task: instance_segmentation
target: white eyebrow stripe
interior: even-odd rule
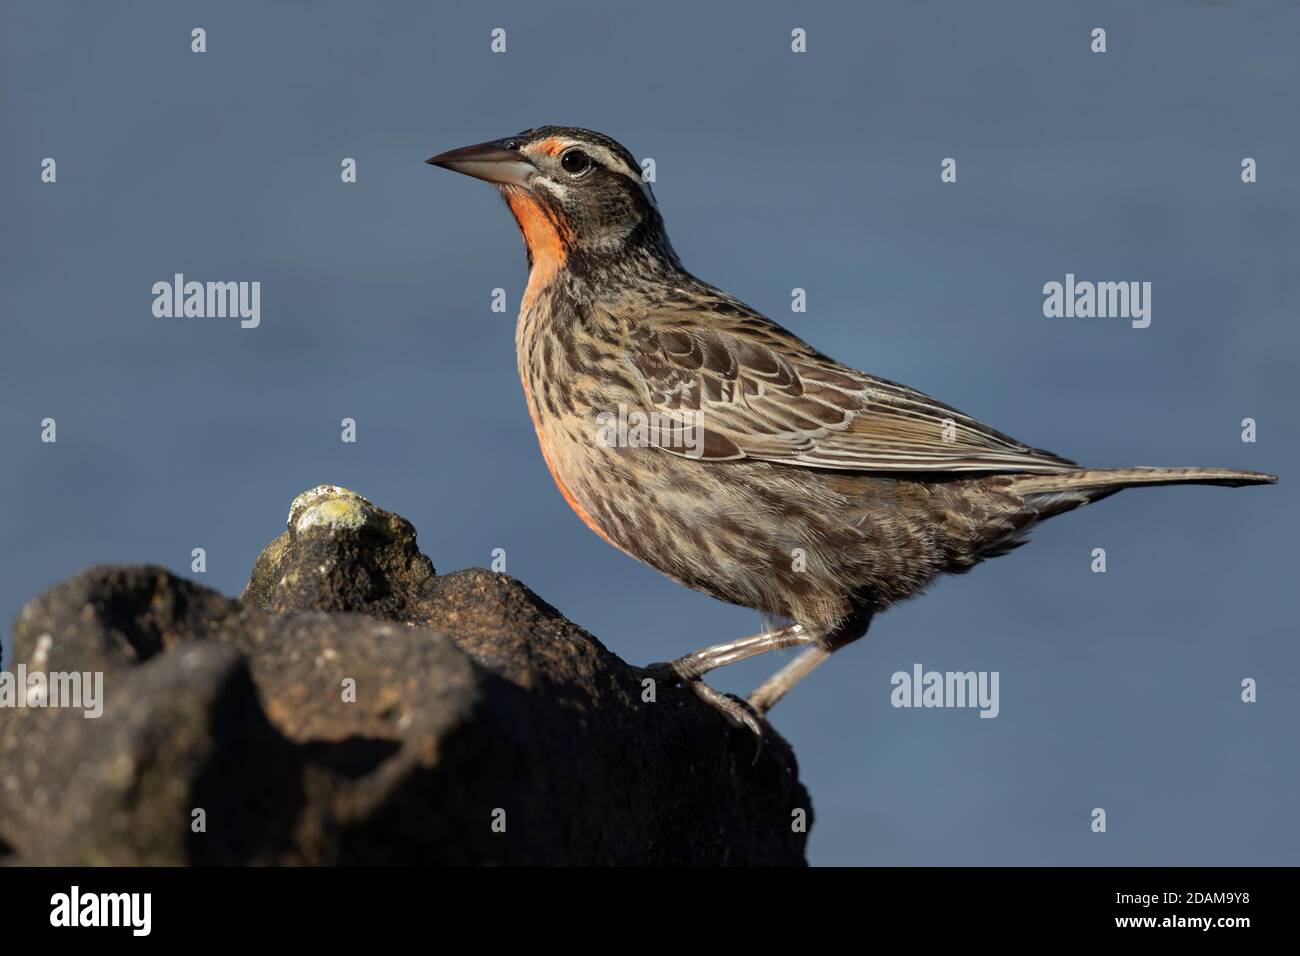
[[[657,208],[657,203],[654,196],[639,169],[634,172],[630,170],[622,157],[604,146],[563,137],[560,141],[564,144],[558,155],[573,147],[580,147],[606,168],[623,175],[637,183],[641,189],[643,194],[652,207]]]
[[[628,169],[626,163],[621,157],[604,147],[595,144],[583,145],[593,156],[601,160],[603,165],[630,178],[638,184],[647,200],[652,206],[657,208],[657,203],[639,168],[635,173]]]

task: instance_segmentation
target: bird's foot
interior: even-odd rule
[[[735,695],[721,693],[693,674],[693,669],[679,661],[650,665],[646,670],[655,679],[686,686],[701,700],[724,717],[730,725],[738,729],[747,729],[753,734],[756,746],[752,763],[757,764],[766,747],[785,781],[787,791],[798,775],[797,762],[787,742],[770,727],[761,712],[755,710],[748,701]]]
[[[762,720],[743,699],[733,695],[722,693],[698,678],[685,682],[698,698],[723,715],[733,727],[747,729],[757,738],[758,748],[755,753],[754,762],[757,762],[767,735],[767,731]]]
[[[652,679],[672,685],[680,684],[689,688],[697,697],[722,714],[733,726],[746,728],[761,739],[764,733],[760,720],[748,703],[737,697],[720,692],[703,682],[700,671],[688,656],[669,662],[651,664],[644,670]]]
[[[707,670],[701,667],[690,655],[672,661],[655,663],[645,666],[644,671],[656,681],[671,685],[684,684],[698,680]]]

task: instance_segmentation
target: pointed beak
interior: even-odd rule
[[[495,141],[452,150],[429,158],[426,163],[444,168],[495,184],[527,187],[529,177],[538,171],[521,153],[504,145],[503,141]]]

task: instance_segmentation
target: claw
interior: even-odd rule
[[[771,731],[765,720],[765,715],[748,701],[736,695],[722,693],[704,682],[682,658],[674,661],[650,664],[642,670],[652,678],[670,685],[682,685],[688,688],[702,701],[721,714],[732,727],[748,729],[754,736],[757,744],[752,763],[757,766],[765,747],[779,740],[781,746],[771,746],[772,757],[785,776],[787,793],[797,775],[797,765],[787,744]]]
[[[693,680],[688,683],[695,695],[721,713],[733,727],[748,729],[756,738],[756,748],[750,765],[757,765],[765,747],[781,739],[772,732],[760,715],[755,713],[746,700],[735,695],[723,694],[700,680]],[[788,780],[797,776],[797,767],[788,746],[772,746],[772,756]]]

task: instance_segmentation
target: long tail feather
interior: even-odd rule
[[[1049,475],[1026,475],[1013,478],[1011,487],[1017,494],[1032,495],[1068,492],[1081,492],[1091,497],[1100,497],[1123,488],[1144,485],[1187,484],[1209,484],[1233,487],[1247,485],[1276,483],[1277,476],[1265,473],[1213,468],[1171,468],[1134,467],[1115,469],[1088,469]]]

